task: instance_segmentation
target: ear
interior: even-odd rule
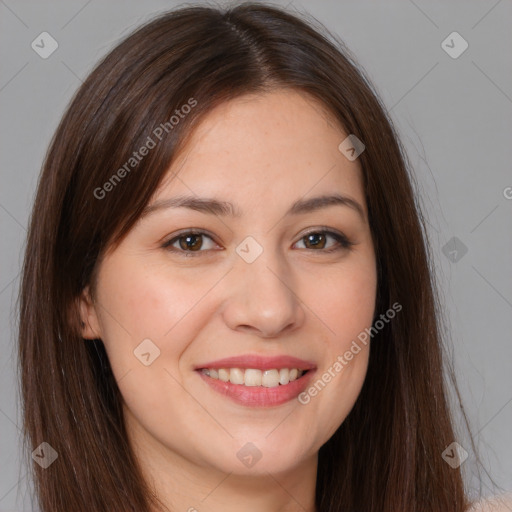
[[[85,339],[101,339],[101,330],[95,304],[91,296],[89,286],[87,286],[82,292],[79,300],[80,314],[82,330],[82,337]]]

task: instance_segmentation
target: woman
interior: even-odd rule
[[[189,7],[165,14],[135,31],[102,60],[77,92],[52,141],[40,180],[28,238],[21,293],[20,352],[26,435],[33,451],[36,488],[42,511],[264,510],[269,511],[466,511],[471,505],[464,491],[458,448],[446,399],[435,298],[422,228],[401,147],[376,94],[340,42],[338,48],[310,24],[279,9],[261,4],[244,4],[228,9]]]

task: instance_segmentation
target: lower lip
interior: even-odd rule
[[[200,376],[211,388],[241,405],[252,407],[271,407],[281,405],[295,398],[306,389],[316,371],[310,370],[300,378],[285,385],[279,385],[276,387],[251,386],[239,385],[212,378],[198,371]]]

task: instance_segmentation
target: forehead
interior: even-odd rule
[[[277,203],[306,196],[337,192],[352,196],[364,204],[360,166],[357,161],[350,161],[339,151],[338,146],[347,135],[339,123],[319,101],[304,93],[289,89],[282,89],[262,94],[242,96],[224,103],[207,113],[195,129],[171,166],[166,178],[155,195],[155,199],[181,194],[229,198],[237,197],[242,210],[260,204],[263,199],[268,207],[271,201]]]

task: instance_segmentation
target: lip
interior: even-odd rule
[[[309,370],[299,378],[285,385],[269,388],[261,386],[248,386],[231,383],[212,378],[204,374],[197,370],[198,374],[212,389],[236,403],[248,407],[256,407],[267,408],[281,405],[294,399],[308,387],[316,371],[314,370]]]
[[[286,355],[272,356],[273,357],[250,354],[230,357],[208,362],[197,366],[193,369],[197,370],[209,368],[217,369],[226,368],[233,368],[248,369],[248,368],[265,370],[287,368],[295,368],[305,370],[315,370],[316,366],[313,362]]]

